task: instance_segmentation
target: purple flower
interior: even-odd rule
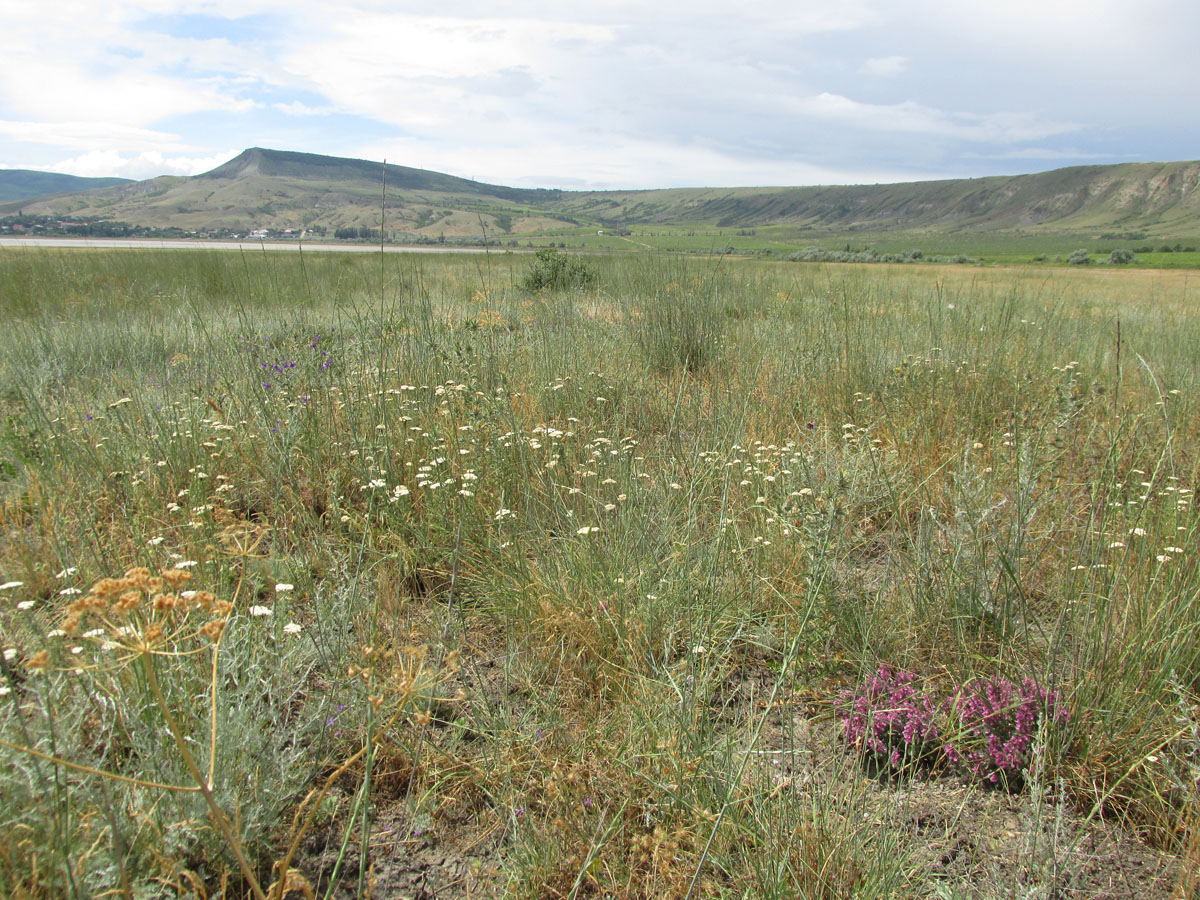
[[[842,717],[845,737],[850,743],[880,767],[881,771],[897,774],[909,764],[926,761],[931,747],[938,741],[938,729],[935,720],[938,708],[931,698],[915,687],[916,675],[907,671],[894,672],[889,666],[882,666],[870,676],[858,690],[844,694],[850,705]]]
[[[1061,704],[1058,692],[1042,687],[1032,678],[1026,677],[1017,685],[1002,676],[989,679],[975,679],[964,686],[947,704],[958,725],[958,740],[946,744],[945,752],[950,761],[962,763],[972,775],[994,784],[1019,785],[1023,771],[1028,765],[1031,746],[1044,715],[1052,722],[1063,723],[1069,718],[1069,710]]]

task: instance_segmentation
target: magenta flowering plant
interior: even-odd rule
[[[1042,686],[1032,678],[1026,677],[1018,685],[1000,675],[989,679],[979,678],[964,685],[946,704],[956,726],[955,737],[946,743],[944,750],[949,760],[963,765],[972,775],[985,781],[1012,789],[1020,788],[1023,780],[1023,771],[1029,764],[1031,748],[1041,722],[1064,723],[1069,717],[1069,711],[1060,701],[1058,693]]]
[[[937,704],[915,686],[916,676],[910,672],[893,670],[885,665],[869,676],[858,690],[843,694],[849,704],[841,716],[846,740],[861,752],[865,763],[880,774],[898,776],[917,764],[928,763],[938,748]]]

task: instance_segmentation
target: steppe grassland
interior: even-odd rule
[[[518,287],[530,257],[7,251],[0,259],[2,403],[0,620],[5,666],[0,692],[0,894],[29,897],[197,893],[260,896],[303,876],[320,895],[363,895],[433,836],[473,861],[470,877],[515,895],[923,896],[935,890],[920,848],[903,839],[904,790],[879,794],[835,735],[843,694],[884,663],[937,687],[984,675],[1032,676],[1062,693],[1070,722],[1041,736],[1029,810],[1119,821],[1178,858],[1181,891],[1200,865],[1196,812],[1200,622],[1193,495],[1198,462],[1195,288],[1183,273],[812,265],[627,255],[593,259],[600,278],[591,290],[532,295]],[[1011,883],[958,886],[1006,897]]]

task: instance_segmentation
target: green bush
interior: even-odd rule
[[[1067,259],[1068,264],[1073,265],[1086,265],[1091,263],[1091,257],[1088,249],[1081,249],[1071,252]]]
[[[554,291],[575,288],[585,288],[594,285],[597,279],[596,271],[581,259],[563,254],[552,248],[537,251],[534,263],[519,283],[521,287],[529,291],[548,290]]]
[[[1111,251],[1109,259],[1109,264],[1122,265],[1132,262],[1135,258],[1133,252],[1127,249],[1115,249]]]

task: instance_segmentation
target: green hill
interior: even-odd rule
[[[120,184],[129,183],[130,179],[116,178],[91,178],[55,173],[21,169],[0,169],[0,203],[8,203],[45,197],[49,195],[83,191]]]
[[[796,187],[697,188],[629,191],[572,191],[519,189],[477,182],[428,170],[388,164],[370,161],[252,147],[211,172],[192,177],[165,177],[43,199],[23,206],[27,213],[119,220],[141,225],[178,227],[187,231],[273,229],[332,231],[344,227],[379,227],[381,204],[386,204],[385,226],[399,236],[477,236],[483,227],[493,236],[565,233],[572,230],[668,227],[731,229],[777,226],[823,234],[918,232],[937,234],[1138,232],[1149,236],[1200,235],[1200,162],[1140,163],[1066,168],[1039,174],[877,185]]]

